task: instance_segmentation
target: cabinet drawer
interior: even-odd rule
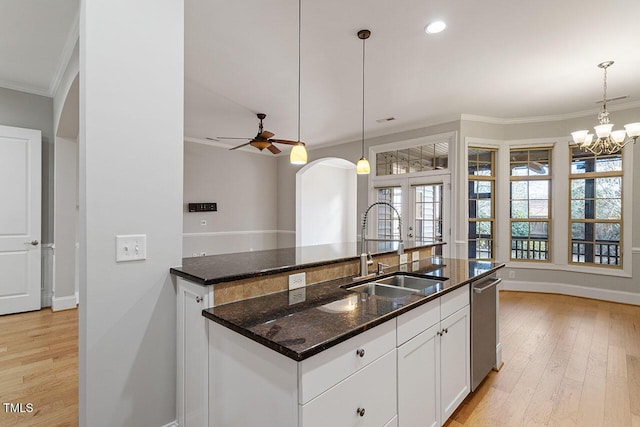
[[[300,362],[298,371],[299,379],[299,403],[304,404],[390,351],[396,347],[396,321],[388,321],[337,345]]]
[[[398,347],[409,340],[440,321],[440,299],[436,299],[401,315],[397,319],[397,345]]]
[[[395,349],[385,355],[304,405],[299,406],[300,426],[305,427],[314,427],[339,426],[343,427],[358,426],[373,426],[377,427],[384,426],[396,416],[396,351]]]
[[[469,305],[469,285],[467,284],[447,294],[443,295],[440,299],[440,318],[444,319],[457,311],[467,305]]]

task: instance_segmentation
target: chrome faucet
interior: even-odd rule
[[[361,249],[360,276],[366,276],[368,273],[368,265],[373,262],[368,263],[368,254],[366,248],[366,243],[368,239],[366,237],[366,228],[369,211],[375,206],[384,205],[390,207],[397,215],[399,223],[399,231],[400,237],[398,240],[394,239],[375,239],[382,241],[398,241],[398,254],[400,255],[404,253],[404,248],[402,238],[402,222],[401,217],[397,209],[389,202],[379,201],[371,204],[366,210],[363,217],[361,228]]]

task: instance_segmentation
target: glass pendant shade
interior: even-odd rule
[[[632,123],[625,125],[625,128],[627,133],[629,137],[633,138],[637,138],[640,134],[640,122],[635,122],[637,123]]]
[[[356,169],[357,174],[369,174],[370,172],[370,165],[367,159],[363,157],[357,162]]]
[[[606,123],[608,124],[602,124],[594,127],[594,129],[598,138],[606,138],[610,135],[614,125],[610,123]]]
[[[615,130],[617,131],[612,131],[610,136],[613,141],[619,144],[623,143],[625,139],[626,135],[626,131],[624,130]]]
[[[582,147],[589,147],[593,141],[594,134],[587,134],[581,146]]]
[[[580,130],[571,133],[574,143],[578,144],[582,144],[585,140],[586,137],[588,133],[588,130]]]
[[[304,145],[300,144],[301,145],[296,145],[291,149],[290,154],[290,163],[296,165],[302,165],[307,163],[307,151]]]

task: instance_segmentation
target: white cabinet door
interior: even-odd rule
[[[440,403],[439,399],[440,381],[440,324],[438,323],[410,340],[398,348],[398,425],[402,427],[423,426],[439,426]]]
[[[300,406],[300,427],[319,427],[334,426],[349,427],[353,426],[361,427],[366,426],[377,427],[384,426],[396,416],[396,350],[394,349],[320,395],[306,404]]]
[[[441,344],[441,408],[442,422],[444,423],[470,392],[470,313],[469,306],[467,306],[441,321],[441,328],[442,334],[440,338]]]
[[[0,279],[0,315],[41,309],[41,169],[41,151],[42,143],[40,131],[3,126],[0,126],[0,199],[2,206],[0,210],[0,271],[3,275]]]
[[[178,424],[182,427],[208,427],[208,331],[207,327],[209,320],[202,316],[202,310],[213,305],[213,296],[212,287],[199,285],[177,278],[177,365],[178,369],[177,382],[177,410]]]

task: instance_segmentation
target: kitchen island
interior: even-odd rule
[[[434,369],[421,369],[421,373],[436,375],[430,383],[433,390],[432,416],[437,425],[444,421],[469,392],[470,347],[469,282],[494,274],[501,264],[445,259],[431,256],[429,251],[427,257],[415,262],[389,268],[381,276],[355,279],[356,274],[350,266],[357,258],[307,268],[307,277],[313,277],[315,268],[332,270],[343,275],[291,291],[274,292],[254,298],[238,298],[226,304],[214,304],[213,288],[229,283],[221,281],[211,286],[194,284],[180,276],[178,312],[179,360],[178,414],[182,416],[182,425],[255,425],[260,420],[263,425],[326,425],[327,420],[320,414],[330,409],[340,418],[352,413],[357,417],[332,419],[345,425],[410,425],[411,416],[411,377],[420,378],[415,374],[407,375],[416,366],[425,366],[424,354],[415,357],[431,345]],[[403,271],[415,277],[430,277],[437,285],[429,292],[409,292],[393,297],[365,294],[346,289],[363,282],[391,277]],[[369,407],[366,417],[364,408],[345,408],[345,403],[355,390],[362,390]],[[283,272],[275,270],[271,275],[258,272],[255,276],[239,279],[244,287],[257,280],[267,280]],[[388,383],[384,393],[374,393],[379,382]],[[423,343],[418,351],[406,352],[419,341]],[[195,297],[199,310],[194,310],[188,295]],[[379,255],[398,259],[393,252]],[[335,269],[335,265],[345,262],[349,265]],[[441,390],[440,384],[450,384]]]

